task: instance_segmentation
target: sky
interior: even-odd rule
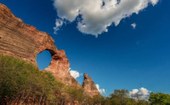
[[[77,73],[77,80],[81,83],[83,79],[83,73],[89,74],[93,79],[97,85],[104,94],[107,95],[111,93],[116,89],[129,89],[133,93],[141,91],[146,91],[170,93],[170,31],[169,27],[170,21],[170,0],[121,0],[118,2],[115,0],[103,0],[103,2],[100,0],[49,0],[2,0],[0,2],[8,6],[15,15],[20,18],[26,23],[34,26],[40,30],[49,33],[54,40],[58,49],[64,49],[71,65],[71,69],[74,73]],[[44,52],[38,55],[37,60],[40,69],[47,67],[51,58],[49,52]]]

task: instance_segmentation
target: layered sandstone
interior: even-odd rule
[[[10,10],[4,5],[0,3],[0,54],[4,54],[16,57],[22,59],[31,63],[37,66],[36,58],[37,54],[41,53],[42,51],[47,50],[51,53],[52,59],[52,60],[49,66],[45,70],[52,73],[56,79],[61,81],[62,82],[67,85],[76,87],[80,87],[80,86],[75,79],[71,76],[69,71],[70,65],[65,53],[63,50],[58,50],[55,45],[53,39],[47,33],[39,31],[34,27],[24,23],[22,20],[14,16]],[[92,80],[85,76],[85,80],[83,83],[83,87],[89,94],[96,95],[97,93],[96,87],[93,85],[91,85]]]
[[[19,57],[32,63],[36,65],[36,55],[42,51],[47,49],[51,51],[51,53],[55,53],[56,47],[55,47],[53,39],[46,33],[38,31],[35,27],[28,25],[23,23],[22,20],[14,16],[12,13],[5,5],[1,4],[0,5],[0,53],[6,54],[14,56]]]

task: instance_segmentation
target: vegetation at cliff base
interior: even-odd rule
[[[29,98],[30,97],[34,97],[36,98],[32,98],[35,102],[40,97],[39,102],[49,100],[53,100],[55,97],[54,90],[56,90],[56,85],[60,85],[58,84],[57,84],[54,78],[51,74],[46,72],[42,72],[37,69],[33,65],[19,59],[17,59],[13,57],[3,56],[1,54],[0,59],[0,98],[2,102],[3,100],[1,99],[8,100],[8,102],[15,100],[17,101],[21,100],[25,100]]]
[[[83,92],[70,87],[68,87],[61,83],[57,81],[56,80],[51,74],[51,73],[40,71],[33,65],[24,61],[10,56],[6,56],[0,55],[0,104],[14,104],[33,103],[39,103],[40,105],[44,103],[53,104],[51,105],[61,102],[65,103],[66,97],[70,100],[70,95],[72,99],[73,100],[77,100],[79,101],[83,94]]]
[[[72,87],[69,87],[63,84],[58,81],[49,73],[44,71],[40,71],[33,65],[29,63],[14,57],[8,56],[0,55],[0,105],[25,105],[29,104],[38,105],[69,105],[67,104],[74,105],[170,105],[170,96],[169,94],[157,93],[151,93],[149,99],[150,100],[147,100],[133,99],[129,97],[129,91],[122,89],[115,90],[110,96],[106,97],[100,96],[96,96],[92,98],[85,94],[83,90],[80,88],[81,89],[76,89]]]

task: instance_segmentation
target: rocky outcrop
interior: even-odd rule
[[[57,80],[59,80],[65,84],[71,86],[77,87],[81,87],[73,77],[71,76],[69,71],[70,65],[65,53],[63,50],[58,50],[55,45],[53,39],[47,33],[39,31],[34,27],[24,23],[22,20],[14,16],[10,10],[4,5],[0,3],[0,54],[4,54],[16,57],[24,60],[33,64],[37,66],[36,58],[37,54],[41,53],[42,51],[47,50],[51,53],[52,59],[52,60],[49,66],[45,70],[52,73]],[[92,80],[88,78],[89,77],[85,75],[85,79],[83,87],[87,93],[94,95],[97,94],[96,87],[94,86],[90,83]]]
[[[82,86],[85,92],[91,96],[91,97],[99,95],[99,92],[94,82],[88,75],[89,74],[84,74],[84,80]]]
[[[52,56],[52,60],[49,66],[50,67],[48,67],[44,70],[51,72],[56,78],[56,79],[61,81],[67,85],[69,85],[80,88],[81,87],[73,77],[71,76],[69,71],[70,65],[66,56],[65,52],[62,50],[60,50],[55,52],[57,53]]]

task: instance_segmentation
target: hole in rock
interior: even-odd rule
[[[43,51],[38,54],[36,59],[38,67],[40,70],[43,70],[48,67],[51,61],[52,57],[51,58],[51,53],[47,50],[45,50]]]

